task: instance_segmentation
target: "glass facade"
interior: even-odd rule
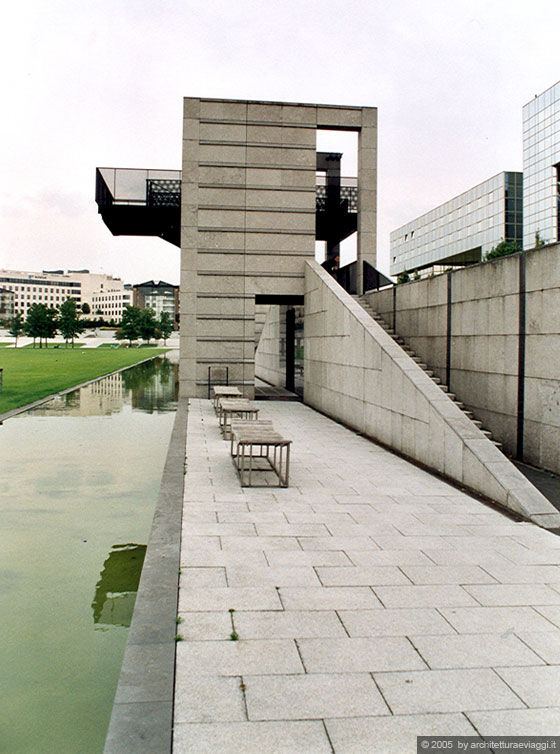
[[[444,264],[464,264],[478,261],[502,240],[515,241],[521,246],[523,222],[523,174],[515,172],[502,172],[399,228],[391,233],[391,274],[396,275],[403,272]]]
[[[559,176],[560,154],[560,81],[524,106],[523,113],[524,229],[524,249],[532,248],[542,242],[554,242],[560,240],[559,227]]]

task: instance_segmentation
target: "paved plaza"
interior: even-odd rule
[[[560,726],[560,537],[529,523],[519,523],[298,402],[259,402],[260,418],[272,420],[276,430],[293,440],[289,488],[241,488],[210,400],[191,400],[189,404],[178,631],[185,638],[177,644],[174,745],[175,754],[405,754],[416,751],[416,735],[559,735]]]

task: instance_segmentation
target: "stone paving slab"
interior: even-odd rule
[[[293,754],[297,752],[304,754],[332,754],[332,749],[322,721],[286,721],[198,724],[176,724],[173,750],[174,754]]]
[[[447,714],[403,715],[348,719],[327,719],[326,726],[334,751],[338,754],[406,754],[416,752],[416,735],[433,736],[456,735],[475,736],[477,731],[464,715],[456,713]]]
[[[285,436],[293,440],[289,488],[241,489],[210,401],[192,400],[189,408],[179,603],[180,633],[176,656],[174,751],[182,753],[259,754],[405,754],[416,751],[416,735],[555,735],[560,728],[560,537],[490,507],[301,404],[292,402],[266,402],[260,412]]]

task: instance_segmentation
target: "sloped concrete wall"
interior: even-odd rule
[[[514,457],[517,452],[518,411],[519,407],[518,376],[520,277],[521,254],[518,254],[451,272],[450,388],[503,445],[506,452]],[[560,474],[560,244],[525,252],[525,290],[526,319],[523,424],[523,459],[532,464]],[[446,383],[448,274],[397,286],[394,302],[392,290],[367,293],[366,297],[370,306],[382,316],[442,380]]]
[[[255,355],[255,376],[272,385],[279,386],[285,386],[285,325],[286,321],[285,314],[286,306],[270,305],[268,310]]]
[[[306,263],[304,400],[307,404],[463,485],[547,528],[560,526],[560,515],[551,505],[371,317],[314,260]]]

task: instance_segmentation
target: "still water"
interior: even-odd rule
[[[102,751],[154,509],[175,414],[177,391],[177,365],[167,358],[159,358],[101,380],[6,421],[0,428],[0,689],[0,752],[11,754],[98,754]]]

